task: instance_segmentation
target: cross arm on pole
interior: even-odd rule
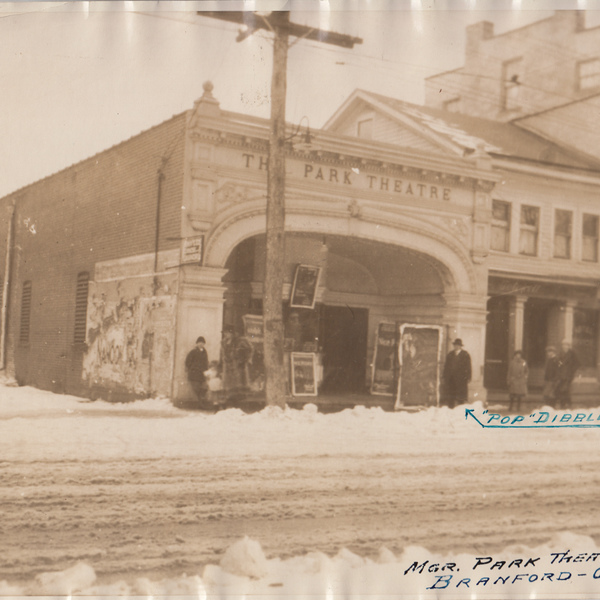
[[[326,31],[295,23],[287,22],[278,19],[277,14],[272,12],[267,17],[252,12],[234,11],[198,11],[197,15],[216,18],[221,20],[247,26],[247,30],[239,33],[236,41],[241,41],[252,35],[257,29],[272,31],[276,28],[286,31],[289,36],[331,44],[346,48],[352,48],[356,44],[361,44],[363,40],[361,38],[330,31]]]

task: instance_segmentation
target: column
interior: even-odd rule
[[[227,273],[227,269],[186,265],[180,268],[180,276],[177,312],[177,324],[176,328],[174,377],[172,395],[174,399],[186,398],[191,396],[185,372],[185,357],[195,344],[195,340],[200,336],[205,337],[209,360],[219,360],[223,317],[223,310],[225,286],[222,281],[222,277]]]
[[[528,298],[525,296],[515,296],[510,298],[509,321],[509,361],[512,357],[513,353],[517,350],[522,350],[524,342],[524,316],[525,304]]]
[[[573,340],[574,318],[574,309],[577,303],[575,300],[567,300],[564,305],[562,313],[563,317],[562,337],[560,341],[565,340],[572,344]]]
[[[446,327],[446,345],[444,349],[442,360],[451,348],[452,341],[456,338],[463,339],[464,349],[470,354],[472,363],[472,380],[469,386],[469,401],[482,401],[485,405],[486,399],[486,391],[483,385],[483,373],[485,353],[485,339],[487,310],[486,303],[486,296],[456,293],[446,293],[444,297],[446,304],[443,314],[443,321]]]

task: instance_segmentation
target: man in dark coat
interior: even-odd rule
[[[196,339],[196,345],[187,355],[185,363],[188,379],[191,387],[200,405],[205,404],[206,394],[206,382],[204,372],[208,370],[209,364],[207,352],[205,348],[205,338],[201,336]]]
[[[571,384],[579,367],[579,361],[568,340],[563,340],[561,347],[561,352],[558,358],[558,363],[556,393],[557,407],[565,409],[571,407],[571,397],[570,392]]]
[[[453,350],[449,352],[446,358],[443,374],[443,403],[452,408],[457,404],[466,403],[468,400],[468,384],[471,380],[472,374],[471,361],[471,357],[463,348],[462,339],[456,338],[453,343]]]

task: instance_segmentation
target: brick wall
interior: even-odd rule
[[[76,283],[78,273],[88,271],[93,279],[95,262],[155,252],[158,170],[162,167],[159,251],[179,247],[181,203],[183,188],[184,135],[186,114],[181,114],[116,146],[24,188],[0,200],[0,211],[7,213],[12,202],[16,202],[16,208],[7,347],[8,369],[22,383],[62,393],[82,393],[80,381],[82,349],[73,345]],[[28,343],[19,341],[22,286],[25,281],[32,281],[30,334]],[[4,273],[4,257],[6,249],[7,219],[2,218],[0,224],[0,276]]]

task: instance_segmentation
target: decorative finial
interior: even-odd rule
[[[212,82],[208,80],[203,83],[203,85],[204,95],[213,97],[212,96],[212,92],[214,88],[214,86]]]

